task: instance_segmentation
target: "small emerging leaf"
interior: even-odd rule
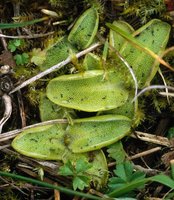
[[[134,190],[143,186],[144,186],[145,182],[146,182],[149,180],[145,178],[145,174],[144,173],[139,171],[135,172],[133,171],[133,167],[131,163],[128,161],[125,162],[121,164],[118,164],[116,170],[114,170],[114,172],[117,176],[109,179],[109,183],[108,185],[110,189],[110,191],[109,196],[116,197],[118,197],[134,191]]]
[[[113,144],[108,147],[107,152],[109,153],[109,157],[111,157],[116,160],[117,164],[123,163],[126,157],[126,153],[123,148],[123,146],[121,142],[122,141],[119,141]]]
[[[21,40],[17,39],[15,40],[10,40],[8,43],[8,50],[9,48],[11,52],[12,52],[16,51],[17,47],[19,47],[21,44]]]
[[[74,172],[73,169],[74,171],[73,166],[69,160],[65,165],[60,167],[59,170],[59,174],[65,176],[73,176]]]
[[[133,173],[133,167],[131,163],[130,162],[126,162],[118,165],[117,166],[116,170],[114,170],[115,175],[116,175],[120,178],[126,182],[129,182]]]
[[[86,162],[82,159],[78,159],[80,160],[77,160],[76,165],[76,173],[78,174],[82,172],[84,172],[92,167],[92,165]]]
[[[15,61],[16,59],[16,64],[19,65],[23,65],[28,63],[29,59],[29,55],[27,53],[24,53],[20,54],[16,54],[14,57]]]
[[[74,178],[73,181],[73,189],[76,190],[78,189],[83,190],[84,188],[89,186],[89,181],[90,181],[89,177],[85,176],[78,176]]]
[[[76,190],[78,189],[83,190],[85,186],[86,187],[89,186],[90,180],[90,176],[87,176],[87,175],[86,171],[92,167],[92,165],[87,162],[86,162],[84,158],[81,158],[76,161],[75,165],[72,164],[71,161],[68,161],[64,166],[60,167],[59,175],[60,174],[64,176],[72,176],[73,178],[73,189]]]
[[[46,51],[43,50],[43,52],[39,47],[38,49],[34,48],[33,47],[31,54],[30,52],[31,58],[31,62],[35,64],[35,65],[39,65],[39,66],[43,63],[46,58]]]

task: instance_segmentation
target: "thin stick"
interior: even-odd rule
[[[156,169],[146,168],[145,168],[139,165],[134,165],[134,169],[138,170],[145,173],[145,174],[149,176],[153,176],[158,174],[162,172]]]
[[[10,144],[8,144],[6,145],[0,146],[0,150],[4,149],[5,148],[10,147]]]
[[[174,93],[172,93],[166,92],[168,93],[164,92],[159,92],[160,95],[167,96],[174,97]]]
[[[131,160],[136,159],[141,157],[146,156],[155,152],[161,150],[161,147],[156,147],[142,152],[140,153],[138,153],[132,156],[128,156],[130,157],[127,159]]]
[[[151,134],[138,131],[134,131],[136,132],[130,135],[131,137],[139,139],[143,141],[149,142],[160,145],[168,147],[171,147],[170,140],[169,142],[168,138],[164,137]]]
[[[0,133],[1,133],[3,125],[4,125],[6,121],[10,118],[12,111],[12,101],[10,96],[6,94],[5,93],[2,97],[3,102],[5,107],[5,111],[4,112],[3,117],[0,121]]]
[[[71,62],[72,58],[70,55],[67,59],[59,63],[44,71],[29,79],[24,82],[20,85],[13,89],[10,93],[11,94],[26,86],[39,79],[51,73],[52,72],[61,68],[67,64]],[[95,44],[84,50],[76,54],[76,57],[79,58],[84,55],[90,52],[95,49],[102,44],[98,43],[95,43]]]
[[[133,102],[141,95],[147,91],[154,89],[166,89],[166,88],[171,90],[174,91],[174,87],[161,85],[153,85],[149,86],[141,90],[137,95],[137,97],[136,95],[132,101]]]

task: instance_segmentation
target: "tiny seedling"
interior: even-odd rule
[[[29,59],[29,55],[27,53],[24,53],[20,54],[16,54],[14,57],[15,60],[17,65],[23,65],[28,63]]]
[[[20,45],[21,47],[22,41],[23,40],[17,39],[13,40],[10,40],[8,43],[8,48],[11,52],[15,52]]]
[[[59,173],[60,175],[67,176],[71,176],[73,180],[72,179],[73,189],[75,190],[79,189],[82,190],[86,187],[88,187],[90,183],[90,179],[88,175],[87,170],[91,168],[91,164],[90,164],[84,160],[83,159],[79,159],[75,164],[73,164],[69,161],[63,166],[60,168]]]
[[[24,40],[18,39],[13,39],[15,40],[10,40],[8,44],[8,48],[11,52],[15,52],[20,49],[20,47],[24,45]],[[22,54],[18,53],[15,54],[14,57],[15,60],[17,65],[23,65],[28,63],[29,59],[29,55],[27,53],[23,52]]]
[[[117,165],[116,169],[114,171],[115,176],[109,179],[109,184],[108,182],[109,190],[109,191],[112,195],[112,191],[118,191],[114,193],[114,197],[118,197],[126,195],[125,194],[130,196],[135,189],[144,187],[145,179],[145,173],[138,171],[134,171],[132,163],[128,161],[125,162]],[[122,191],[120,190],[123,189]]]

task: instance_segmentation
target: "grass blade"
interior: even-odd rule
[[[41,18],[29,21],[18,23],[0,23],[0,29],[4,29],[15,28],[26,26],[35,24],[36,23],[41,22],[48,19],[48,17],[45,17]]]

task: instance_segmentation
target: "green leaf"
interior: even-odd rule
[[[138,180],[145,178],[145,173],[139,171],[135,171],[132,175],[131,177],[131,181]]]
[[[124,44],[120,51],[121,55],[126,58],[127,61],[132,68],[139,83],[139,87],[141,87],[141,88],[146,84],[148,85],[151,80],[152,80],[158,69],[159,64],[159,62],[165,66],[173,71],[172,67],[167,63],[159,56],[161,53],[165,48],[169,38],[170,29],[171,29],[170,25],[167,23],[157,19],[152,19],[154,20],[149,21],[146,25],[142,27],[135,32],[134,33],[137,37],[132,36],[134,35],[129,34],[124,31],[119,27],[112,24],[107,23],[106,25],[112,30],[119,34],[129,42]],[[155,60],[159,61],[158,62],[158,63],[154,64]],[[144,63],[146,63],[146,67],[144,67]]]
[[[41,70],[43,71],[57,64],[66,59],[67,59],[68,56],[70,56],[70,52],[75,53],[77,52],[77,50],[75,46],[74,46],[68,41],[67,36],[65,36],[63,37],[58,39],[58,41],[54,43],[51,47],[46,50],[46,57],[44,57],[44,60],[40,67]]]
[[[68,39],[73,45],[78,47],[80,49],[84,49],[88,47],[93,41],[97,32],[98,28],[99,20],[99,16],[97,10],[94,8],[90,8],[84,12],[79,18],[76,22],[74,26],[69,34]]]
[[[16,59],[16,64],[19,65],[23,65],[28,63],[29,59],[29,55],[27,53],[24,53],[20,54],[16,54],[14,57],[15,61]]]
[[[21,54],[16,54],[14,57],[15,60],[17,65],[22,65],[22,63],[23,63]]]
[[[16,47],[19,47],[21,44],[21,40],[19,39],[15,39],[13,43]]]
[[[121,141],[119,141],[113,144],[108,147],[107,152],[109,153],[109,157],[111,157],[116,160],[117,164],[123,163],[126,157],[126,153],[123,148]]]
[[[84,176],[78,176],[74,178],[73,181],[73,189],[76,190],[78,189],[83,190],[84,188],[89,186],[89,181],[90,179],[88,177]]]
[[[21,154],[35,158],[37,158],[47,160],[61,160],[63,155],[67,149],[62,141],[62,139],[64,135],[64,131],[61,125],[62,124],[56,123],[58,124],[50,125],[42,125],[24,130],[24,131],[15,138],[12,143],[12,147]]]
[[[174,180],[170,178],[170,177],[163,174],[160,174],[149,178],[149,180],[153,181],[158,182],[167,186],[170,188],[174,189]]]
[[[88,176],[86,176],[85,172],[90,168],[93,166],[89,164],[82,158],[81,158],[79,159],[78,159],[75,166],[73,165],[72,165],[71,161],[68,161],[64,166],[60,167],[59,172],[60,175],[67,176],[73,176],[73,189],[76,190],[78,189],[83,190],[85,186],[86,187],[89,186],[90,181],[90,177]]]
[[[121,74],[115,71],[107,71],[107,78],[104,78],[104,70],[90,70],[83,73],[64,75],[55,78],[51,80],[47,86],[47,90],[46,94],[49,99],[56,104],[66,107],[84,111],[89,112],[103,111],[113,109],[118,107],[122,105],[127,101],[128,97],[128,90],[124,86],[123,78]]]
[[[46,58],[46,52],[44,49],[43,51],[39,48],[33,48],[31,53],[30,54],[31,58],[31,62],[35,64],[36,65],[37,65],[41,66]]]
[[[149,180],[145,178],[144,178],[140,180],[136,180],[129,183],[126,183],[120,187],[116,187],[116,189],[109,193],[108,196],[111,197],[120,197],[140,187],[144,186],[144,184]]]
[[[20,39],[16,39],[14,40],[9,40],[8,45],[8,49],[12,52],[16,51],[17,47],[19,47],[21,44],[21,40]]]
[[[117,177],[113,177],[109,179],[109,181],[108,185],[110,189],[110,191],[114,190],[121,187],[125,185],[125,181],[122,179]]]
[[[12,52],[16,51],[16,46],[13,44],[8,44],[8,49]]]
[[[133,170],[133,165],[128,161],[125,162],[121,164],[118,164],[116,170],[114,170],[115,175],[118,175],[115,177],[113,177],[109,179],[109,184],[108,184],[110,191],[109,196],[116,197],[118,197],[134,191],[134,190],[143,186],[144,186],[144,183],[148,181],[145,177],[145,174],[142,172],[136,171],[135,173]]]
[[[124,116],[118,115],[99,115],[101,116],[89,117],[90,118],[76,119],[74,121],[74,125],[69,125],[66,130],[71,140],[69,140],[69,149],[73,151],[71,152],[77,153],[86,152],[94,150],[100,149],[117,141],[118,141],[124,137],[129,133],[131,127],[131,123],[132,123],[130,119]]]
[[[129,182],[133,173],[133,167],[131,163],[127,161],[122,164],[117,165],[117,167],[115,171],[114,169],[114,173],[119,177],[126,182]]]
[[[116,50],[120,51],[121,48],[125,41],[125,40],[120,34],[116,32],[111,29],[110,28],[109,39],[110,45],[112,45]],[[113,24],[113,25],[118,27],[122,30],[129,34],[132,34],[134,31],[133,27],[129,24],[124,21],[120,21],[122,20],[118,21],[114,21]]]
[[[146,182],[153,181],[160,183],[172,189],[174,189],[174,180],[170,178],[170,177],[163,174],[157,175],[149,178],[145,178],[145,174],[144,176],[143,173],[139,172],[136,172],[132,174],[131,181],[124,184],[124,180],[120,178],[115,177],[110,179],[108,185],[110,189],[110,194],[109,192],[108,196],[113,197],[119,197],[124,195],[134,190],[143,186]],[[126,173],[124,171],[124,174],[119,176],[124,177]],[[124,168],[125,170],[126,168],[126,167]],[[119,171],[118,169],[117,173]],[[123,166],[122,169],[123,170]]]
[[[27,61],[28,62],[29,55],[26,53],[22,53],[22,56],[26,64]]]
[[[77,159],[76,166],[76,173],[78,174],[82,172],[84,172],[92,167],[92,165],[87,162],[83,159],[79,159],[78,161]]]
[[[163,174],[159,174],[161,175],[158,175],[148,178],[135,179],[135,180],[120,187],[115,189],[115,190],[108,194],[108,196],[113,197],[118,197],[128,193],[129,192],[144,185],[146,182],[153,181],[157,182],[169,187],[169,188],[174,189],[174,180],[167,176]]]
[[[65,165],[59,168],[59,174],[65,176],[73,176],[74,175],[74,171],[73,166],[69,160]]]

